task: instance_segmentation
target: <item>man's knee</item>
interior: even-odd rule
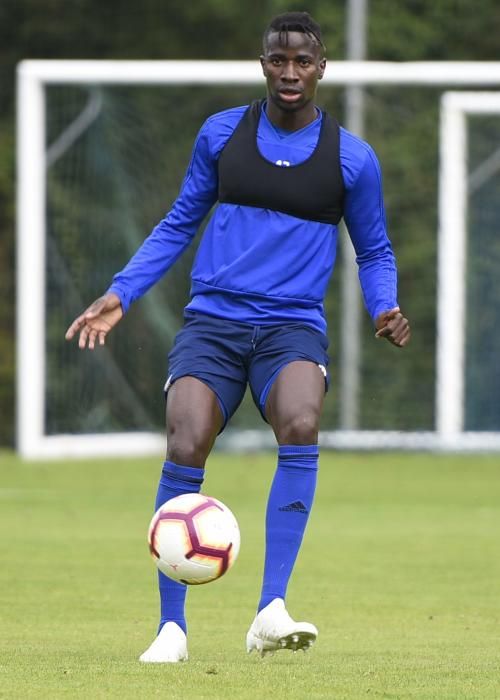
[[[281,444],[295,444],[297,445],[316,444],[318,439],[319,423],[319,416],[316,411],[306,409],[297,414],[293,414],[288,416],[279,422],[276,431],[277,440]]]
[[[192,432],[183,430],[177,431],[170,430],[167,439],[167,459],[177,464],[188,466],[196,466],[203,467],[213,444],[214,438],[206,434],[196,434]]]

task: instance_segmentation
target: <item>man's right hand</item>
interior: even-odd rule
[[[95,348],[96,340],[98,340],[99,345],[104,345],[106,337],[109,332],[121,319],[124,316],[119,297],[114,293],[107,293],[93,302],[82,314],[75,319],[68,329],[65,335],[66,340],[72,340],[75,335],[79,332],[79,340],[78,344],[80,349],[87,347],[92,350]]]

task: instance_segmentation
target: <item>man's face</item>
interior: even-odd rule
[[[278,108],[287,112],[298,111],[314,99],[317,87],[317,83],[323,76],[327,59],[322,58],[322,48],[305,33],[292,31],[281,35],[282,43],[278,32],[269,34],[264,49],[265,53],[260,58],[264,75],[267,81],[267,89],[269,98]]]

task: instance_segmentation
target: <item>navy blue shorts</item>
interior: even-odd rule
[[[265,404],[272,384],[283,367],[296,359],[310,361],[319,366],[325,377],[325,392],[328,387],[328,339],[322,332],[303,324],[293,323],[258,326],[222,319],[191,311],[185,311],[185,325],[177,335],[169,357],[168,379],[165,385],[165,393],[176,380],[184,376],[196,377],[210,387],[217,396],[224,418],[224,426],[234,413],[243,399],[247,383],[250,387],[254,401],[265,421]]]

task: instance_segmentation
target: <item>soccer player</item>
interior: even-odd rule
[[[294,622],[285,608],[285,595],[313,502],[318,465],[318,426],[328,379],[327,339],[323,300],[334,265],[338,222],[344,217],[354,245],[365,302],[378,336],[401,348],[410,340],[410,325],[398,308],[396,262],[386,230],[379,164],[371,147],[347,131],[315,105],[316,89],[327,67],[320,27],[306,12],[288,12],[273,19],[265,31],[260,61],[267,84],[266,99],[211,115],[200,129],[180,193],[166,217],[158,224],[123,270],[115,276],[109,289],[73,322],[65,336],[69,340],[79,333],[79,347],[93,349],[123,317],[130,305],[163,276],[192,240],[203,217],[218,203],[202,238],[192,270],[191,298],[185,310],[185,322],[171,349],[166,387],[167,453],[157,493],[156,508],[173,496],[201,490],[205,464],[214,442],[240,404],[248,383],[256,406],[274,432],[278,446],[277,467],[268,500],[266,516],[266,546],[262,591],[255,618],[246,636],[247,650],[263,653],[283,649],[306,649],[316,640],[317,628],[309,622]],[[184,609],[186,587],[159,573],[161,617],[158,635],[140,658],[142,662],[178,662],[188,658]]]

